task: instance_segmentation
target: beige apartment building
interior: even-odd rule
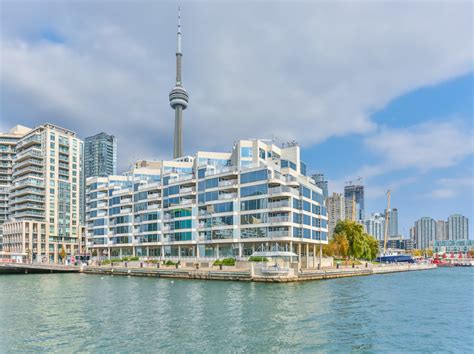
[[[330,240],[333,235],[335,226],[336,226],[338,221],[346,219],[346,201],[344,195],[340,193],[334,193],[326,199],[326,204],[328,216],[328,235]]]
[[[28,261],[46,262],[59,262],[63,248],[68,258],[82,252],[80,217],[80,193],[83,143],[72,131],[50,124],[43,124],[23,135],[15,145],[15,154],[12,162],[12,181],[9,197],[9,219],[3,226],[3,252]]]

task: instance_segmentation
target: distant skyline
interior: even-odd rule
[[[473,4],[469,1],[443,2],[385,2],[359,1],[355,3],[341,2],[271,2],[239,3],[187,2],[182,4],[183,60],[183,82],[190,96],[183,124],[184,152],[190,154],[197,150],[221,150],[237,139],[274,137],[280,142],[296,139],[301,145],[303,160],[308,164],[308,174],[323,172],[329,181],[329,191],[343,193],[345,181],[362,177],[366,196],[366,215],[386,209],[386,189],[392,189],[392,206],[399,209],[399,231],[406,237],[415,220],[423,216],[446,220],[449,215],[459,213],[470,218],[470,234],[473,239],[474,201],[474,88]],[[118,171],[126,170],[134,160],[172,158],[174,112],[169,108],[168,95],[175,80],[176,23],[177,2],[106,2],[4,1],[0,3],[0,131],[6,131],[17,124],[33,127],[48,121],[73,130],[83,138],[103,131],[118,137]]]

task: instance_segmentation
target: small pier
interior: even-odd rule
[[[248,281],[263,282],[271,282],[275,283],[330,279],[346,277],[363,276],[411,271],[429,270],[436,269],[436,265],[430,264],[397,264],[395,265],[380,265],[369,267],[349,267],[331,268],[318,270],[314,269],[306,269],[289,276],[285,275],[263,275],[250,267],[250,269],[241,269],[233,267],[229,267],[223,270],[210,268],[206,269],[180,268],[162,268],[142,267],[138,268],[132,267],[113,267],[109,266],[93,267],[85,267],[83,272],[91,274],[131,276],[141,276],[161,278],[195,279],[202,280]]]
[[[14,263],[0,263],[0,274],[21,274],[44,273],[77,273],[81,271],[81,267],[77,266],[70,266],[54,264],[36,264]]]

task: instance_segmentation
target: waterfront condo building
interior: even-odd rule
[[[448,217],[448,222],[447,220],[448,228],[448,240],[465,240],[469,239],[469,231],[468,218],[459,214],[455,214]]]
[[[230,153],[197,152],[194,156],[180,157],[170,161],[138,161],[133,170],[122,176],[96,177],[87,179],[86,203],[87,241],[93,255],[105,257],[118,257],[129,255],[148,257],[208,257],[215,258],[247,256],[258,250],[291,250],[299,255],[306,255],[306,262],[315,261],[316,255],[327,241],[327,213],[323,203],[322,191],[301,169],[300,150],[296,143],[281,149],[270,142],[262,140],[243,140],[236,142]]]
[[[83,184],[81,188],[81,224],[84,224],[85,220],[85,204],[84,200],[85,196],[85,182],[88,177],[105,177],[117,174],[117,142],[115,136],[102,132],[92,136],[86,137],[84,141],[83,172]]]
[[[3,251],[19,258],[25,258],[29,261],[41,261],[58,262],[60,253],[64,250],[68,256],[75,255],[81,251],[81,229],[79,221],[80,209],[80,196],[82,155],[83,143],[72,131],[50,124],[44,124],[32,130],[21,137],[16,144],[12,168],[12,184],[9,197],[9,206],[10,210],[9,221],[3,225]]]
[[[385,224],[386,224],[384,215],[379,213],[372,213],[371,216],[363,221],[363,224],[365,232],[372,236],[379,241],[383,241],[384,240],[385,232]]]
[[[416,221],[414,227],[410,230],[411,236],[414,242],[417,249],[426,249],[432,246],[434,240],[436,236],[436,221],[429,217],[423,217]]]
[[[311,176],[314,180],[316,185],[320,188],[321,188],[324,200],[325,200],[325,202],[328,197],[328,182],[325,178],[323,173],[316,173],[318,174],[314,174]]]
[[[334,193],[326,199],[326,204],[328,216],[328,233],[330,240],[333,236],[335,227],[339,221],[346,219],[346,205],[344,195],[339,193]]]
[[[115,136],[102,132],[90,137],[86,137],[84,141],[84,164],[83,166],[85,178],[92,177],[106,177],[110,175],[117,175],[117,144]]]
[[[386,208],[385,211],[385,216],[388,212],[388,228],[387,233],[388,231],[388,237],[395,237],[399,236],[398,227],[398,210],[397,208],[393,208],[388,210]]]
[[[8,219],[9,213],[8,201],[9,199],[9,193],[12,183],[12,178],[13,161],[15,153],[15,146],[20,138],[32,129],[19,125],[17,125],[7,133],[0,133],[0,227]]]
[[[0,251],[2,251],[2,237],[3,231],[2,224],[7,221],[9,217],[9,195],[12,182],[12,176],[13,160],[15,152],[15,148],[16,144],[20,138],[32,129],[19,125],[17,125],[7,133],[0,133]]]
[[[360,221],[364,220],[365,213],[364,200],[364,185],[349,185],[344,187],[344,195],[346,199],[346,205],[350,204],[351,208],[349,209],[352,210],[352,206],[352,201],[355,200],[356,206],[356,210],[355,221]],[[350,211],[351,217],[352,220],[352,211],[351,212]]]
[[[436,223],[436,231],[435,240],[437,241],[448,240],[448,222],[447,222],[443,220],[437,220]]]

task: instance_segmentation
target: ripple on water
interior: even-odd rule
[[[435,271],[403,273],[384,276],[347,278],[327,281],[285,284],[266,284],[241,282],[173,281],[165,279],[99,276],[70,274],[5,276],[0,278],[0,342],[7,351],[81,351],[98,352],[117,351],[254,352],[258,351],[323,352],[391,352],[436,351],[467,352],[473,348],[473,300],[472,269],[440,269]]]

